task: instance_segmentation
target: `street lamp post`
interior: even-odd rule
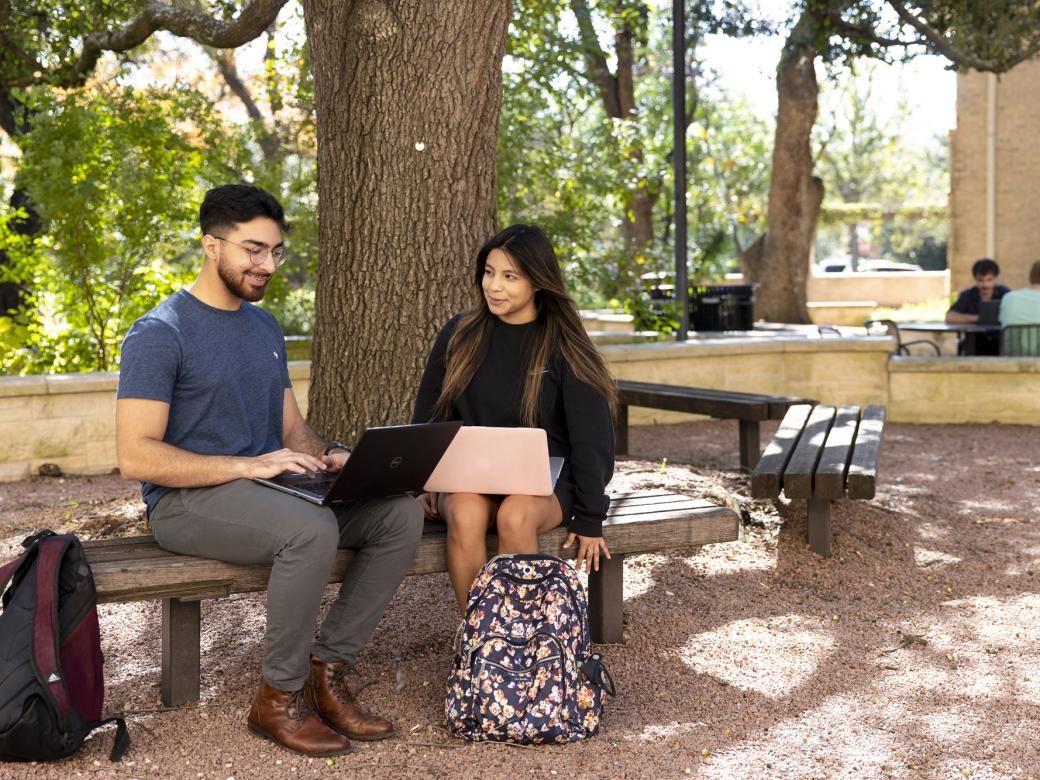
[[[673,162],[675,201],[674,209],[675,271],[675,289],[680,310],[677,340],[681,342],[687,339],[689,327],[689,290],[687,264],[686,166],[685,121],[685,0],[673,0],[673,135],[674,141]]]

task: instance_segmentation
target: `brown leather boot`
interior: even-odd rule
[[[325,662],[311,655],[310,678],[305,690],[310,704],[325,722],[341,734],[355,740],[368,741],[384,739],[394,735],[394,728],[391,722],[383,718],[370,714],[356,703],[349,689],[345,678],[348,668],[344,661]]]
[[[249,730],[255,734],[273,741],[293,752],[312,757],[328,757],[341,755],[351,751],[350,739],[332,729],[316,716],[307,703],[303,690],[292,692],[284,692],[272,687],[262,680],[260,687],[253,701],[247,720]]]

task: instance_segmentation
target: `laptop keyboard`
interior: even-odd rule
[[[321,492],[329,488],[335,482],[336,474],[332,472],[318,472],[313,476],[305,474],[287,474],[283,475],[283,481],[291,486],[316,492]]]

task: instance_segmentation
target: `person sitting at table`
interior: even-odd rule
[[[1011,291],[1008,287],[996,281],[1000,272],[997,262],[989,258],[981,258],[972,265],[972,275],[975,281],[974,285],[960,292],[957,299],[951,306],[945,316],[945,322],[953,324],[967,324],[978,323],[981,301],[998,300]],[[974,340],[976,355],[999,355],[999,334],[979,333]],[[963,339],[959,346],[959,354],[965,354],[969,339]]]
[[[999,319],[1002,327],[1010,325],[1040,325],[1040,260],[1036,260],[1030,267],[1028,277],[1029,286],[1010,292],[1001,299]],[[1035,335],[1027,334],[1020,334],[1020,338],[1014,341],[1010,350],[1006,350],[1004,354],[1031,355],[1040,354],[1040,346]]]
[[[1029,286],[1007,293],[1001,300],[999,319],[1002,326],[1022,324],[1040,324],[1040,259],[1031,264],[1028,276]]]

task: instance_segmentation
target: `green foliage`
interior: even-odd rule
[[[907,304],[897,307],[880,307],[871,311],[870,319],[890,319],[898,322],[909,321],[942,321],[951,304],[950,297],[941,297],[911,304]]]
[[[44,232],[32,238],[16,237],[6,228],[0,239],[11,261],[4,274],[25,289],[26,304],[3,324],[5,345],[0,371],[5,373],[66,372],[114,369],[118,363],[118,347],[130,323],[189,279],[196,259],[188,250],[194,239],[197,206],[207,185],[240,178],[233,163],[244,158],[244,149],[221,133],[210,104],[195,92],[186,89],[144,90],[107,86],[90,91],[59,94],[39,90],[30,97],[34,129],[21,138],[23,154],[18,177],[46,226]],[[5,223],[17,216],[8,213]]]
[[[140,12],[140,3],[133,0],[94,0],[90,3],[58,0],[20,0],[0,4],[4,12],[0,40],[0,82],[45,78],[56,84],[67,77],[78,58],[83,38],[92,31],[118,28]]]
[[[607,117],[599,93],[586,75],[582,42],[567,32],[575,27],[567,2],[540,0],[516,9],[507,44],[498,159],[498,200],[500,224],[527,220],[542,225],[554,241],[572,291],[582,307],[599,307],[617,297],[636,314],[647,308],[641,285],[633,277],[674,269],[672,218],[671,21],[665,10],[642,3],[589,4],[597,29],[619,30],[622,22],[629,22],[636,42],[635,113],[623,119]],[[702,64],[691,58],[689,72],[698,74],[691,83],[691,124],[688,129],[688,229],[691,277],[709,278],[721,275],[737,253],[762,231],[769,171],[770,127],[754,118],[746,107],[728,100],[711,83]],[[624,222],[633,195],[648,192],[654,201],[654,241],[631,257],[625,243]],[[747,19],[739,14],[740,3],[697,3],[692,24],[698,29],[723,24],[734,30]],[[667,329],[668,316],[646,318]]]
[[[881,256],[923,262],[926,267],[945,267],[947,164],[945,141],[937,136],[925,150],[905,144],[902,132],[910,114],[905,102],[889,108],[890,98],[873,93],[874,71],[885,66],[871,63],[847,70],[829,68],[831,77],[822,93],[822,122],[816,125],[816,142],[821,151],[818,171],[824,181],[825,197],[817,232],[817,257],[823,259],[835,253],[844,255],[853,242],[867,241]]]

